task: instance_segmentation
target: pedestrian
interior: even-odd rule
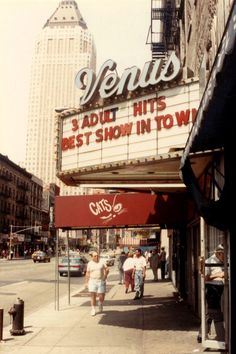
[[[10,258],[12,261],[14,253],[12,249],[10,251]]]
[[[129,252],[127,257],[123,265],[124,277],[125,289],[125,293],[128,293],[129,287],[130,285],[132,293],[134,290],[134,280],[133,276],[134,266],[134,262],[133,253],[131,252]]]
[[[144,256],[146,260],[147,268],[149,264],[150,266],[150,258],[152,254],[152,250],[146,250],[144,254]]]
[[[124,282],[124,274],[123,265],[127,257],[126,253],[123,251],[122,251],[119,257],[118,262],[119,279],[119,284],[123,284]]]
[[[149,260],[150,266],[150,267],[152,270],[154,278],[153,280],[156,281],[158,281],[158,271],[159,261],[159,257],[158,250],[156,249],[154,249],[151,254],[151,256]]]
[[[215,329],[216,335],[216,340],[223,341],[224,339],[224,332],[223,315],[221,307],[221,300],[224,289],[224,248],[222,244],[219,244],[216,248],[212,256],[205,260],[205,286],[206,294],[207,312],[206,316],[207,330],[207,334],[211,333],[210,332],[212,323],[214,322]]]
[[[160,259],[161,276],[162,281],[163,280],[165,279],[166,269],[166,254],[165,247],[162,247],[161,250],[159,259]]]
[[[142,253],[141,249],[140,248],[135,251],[136,258],[135,256],[134,261],[134,268],[133,275],[135,287],[136,294],[135,295],[134,300],[142,298],[144,293],[144,284],[146,273],[146,260]]]
[[[94,316],[96,315],[96,299],[98,295],[99,300],[98,302],[99,308],[99,312],[103,312],[103,305],[105,297],[106,287],[106,281],[109,271],[109,270],[106,264],[101,260],[99,260],[99,256],[97,252],[93,252],[92,255],[92,260],[88,262],[86,274],[86,288],[87,286],[90,293],[91,299],[91,315]]]

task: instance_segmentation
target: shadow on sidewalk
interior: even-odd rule
[[[178,302],[172,297],[162,297],[146,296],[139,300],[128,299],[116,300],[105,300],[104,312],[100,315],[102,316],[99,322],[100,325],[116,326],[146,330],[160,330],[195,331],[199,331],[200,321],[192,313],[184,302]],[[90,306],[90,301],[87,301],[80,306]],[[116,310],[111,309],[114,307],[120,308]],[[128,308],[132,306],[132,310]],[[139,308],[133,308],[134,306]]]
[[[172,301],[167,301],[154,304],[156,305],[151,305],[130,310],[118,311],[109,310],[105,311],[99,323],[104,325],[117,326],[140,329],[144,330],[155,330],[164,331],[168,330],[175,331],[194,331],[199,329],[199,321],[189,313],[189,309],[182,303],[176,303]]]

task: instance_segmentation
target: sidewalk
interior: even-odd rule
[[[5,327],[3,333],[3,340],[0,344],[0,353],[42,354],[46,353],[57,354],[179,354],[202,353],[202,347],[196,340],[199,326],[199,322],[193,315],[190,310],[184,302],[178,302],[174,295],[175,289],[169,281],[153,282],[150,270],[148,270],[143,300],[133,300],[134,293],[125,294],[124,285],[118,285],[118,275],[112,273],[108,279],[108,288],[103,313],[98,313],[93,318],[90,314],[90,300],[85,290],[81,288],[75,293],[71,294],[71,303],[69,307],[67,296],[60,300],[60,311],[55,311],[55,305],[52,304],[24,318],[24,328],[27,334],[19,336],[12,336],[9,331],[12,327]]]

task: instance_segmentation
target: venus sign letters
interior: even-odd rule
[[[114,71],[117,65],[113,60],[109,59],[103,64],[97,76],[95,74],[92,69],[85,68],[79,71],[76,77],[75,82],[78,89],[83,89],[84,93],[80,101],[81,106],[94,100],[97,96],[99,92],[100,98],[107,98],[116,95],[118,96],[123,94],[127,91],[133,91],[139,88],[145,88],[151,85],[156,85],[161,82],[165,82],[173,80],[179,74],[180,68],[180,62],[175,53],[173,51],[165,65],[162,59],[159,59],[154,62],[146,62],[142,71],[138,68],[136,66],[126,69],[120,79]],[[107,75],[106,75],[110,69],[111,72]]]

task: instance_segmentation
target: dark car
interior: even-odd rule
[[[32,259],[34,263],[39,262],[50,262],[50,256],[48,255],[43,251],[35,251],[32,255]]]
[[[86,273],[88,260],[84,257],[82,256],[78,256],[80,257],[70,257],[69,260],[69,267],[70,275],[83,275]],[[58,270],[60,275],[61,276],[68,276],[68,258],[66,257],[64,257],[59,260]]]

